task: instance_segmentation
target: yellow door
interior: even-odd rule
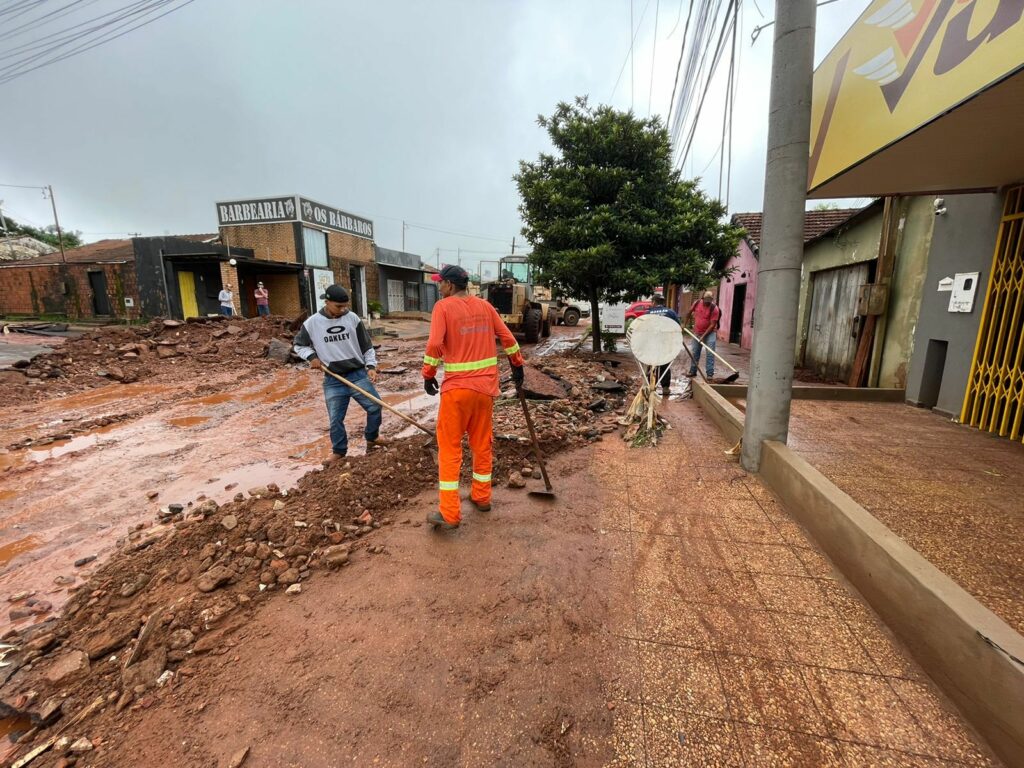
[[[195,281],[194,273],[186,271],[178,271],[178,280],[184,318],[200,316],[196,298]]]

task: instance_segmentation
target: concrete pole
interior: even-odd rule
[[[787,441],[796,339],[808,167],[816,0],[776,0],[776,8],[761,248],[759,256],[754,335],[751,355],[741,465],[750,472],[759,470],[763,440]]]

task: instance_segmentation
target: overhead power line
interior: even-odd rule
[[[174,6],[175,0],[143,0],[120,8],[55,33],[44,36],[36,41],[18,46],[2,55],[0,59],[11,58],[19,54],[23,54],[13,62],[0,68],[0,85],[37,70],[78,55],[115,40],[152,23],[191,4],[195,0],[183,0]],[[108,19],[99,24],[99,19]]]

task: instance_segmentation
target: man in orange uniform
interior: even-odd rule
[[[426,394],[441,396],[436,432],[439,451],[439,486],[440,510],[428,514],[427,521],[436,529],[453,530],[459,526],[461,518],[459,488],[463,435],[468,434],[473,462],[473,478],[470,500],[479,511],[485,512],[491,509],[492,432],[493,401],[499,394],[499,381],[495,337],[499,338],[512,366],[512,378],[518,388],[524,382],[523,359],[517,342],[492,305],[481,299],[467,294],[468,273],[460,267],[449,264],[431,278],[438,283],[442,298],[434,306],[422,373]],[[443,360],[445,373],[440,388],[436,379],[437,369]]]

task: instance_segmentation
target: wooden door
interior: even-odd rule
[[[181,297],[182,309],[184,318],[199,316],[199,312],[196,294],[195,276],[193,272],[187,271],[178,271],[179,292]]]
[[[88,271],[88,277],[93,296],[93,306],[94,314],[98,316],[108,316],[112,314],[109,299],[107,292],[107,282],[105,273],[101,271]]]
[[[869,264],[865,262],[851,266],[816,272],[812,274],[812,294],[804,365],[825,381],[846,381],[849,377],[856,353],[858,328],[856,320],[856,309],[860,286],[868,282]]]

